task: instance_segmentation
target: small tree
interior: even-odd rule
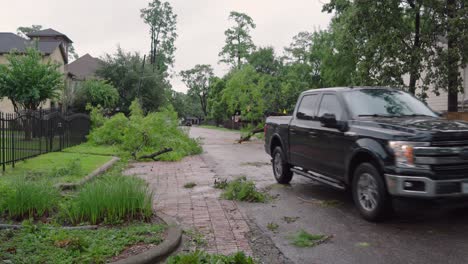
[[[102,80],[86,80],[79,89],[77,93],[76,106],[79,108],[84,108],[88,104],[95,106],[99,105],[106,109],[112,108],[116,106],[118,102],[119,98],[119,94],[116,88],[112,85]]]
[[[63,75],[58,71],[59,65],[48,61],[44,63],[41,53],[35,49],[29,47],[25,54],[21,54],[13,52],[7,56],[7,65],[0,65],[0,96],[9,98],[13,105],[15,113],[21,109],[30,110],[37,110],[41,103],[49,99],[57,98],[59,91],[63,84]]]
[[[197,65],[192,69],[180,72],[182,79],[189,89],[188,94],[189,96],[193,96],[199,99],[202,110],[204,115],[207,116],[207,100],[209,92],[210,85],[210,81],[214,76],[212,67],[209,65]]]

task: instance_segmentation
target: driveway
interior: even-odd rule
[[[261,232],[266,235],[285,256],[294,263],[447,263],[468,263],[468,210],[450,210],[440,207],[397,202],[398,214],[389,221],[377,224],[367,222],[361,218],[355,209],[348,194],[344,192],[337,191],[296,175],[289,186],[275,184],[270,164],[270,157],[263,151],[263,142],[259,140],[236,145],[234,141],[239,138],[239,133],[194,127],[190,131],[192,137],[201,138],[204,150],[202,158],[216,176],[222,178],[231,178],[243,175],[256,182],[258,187],[268,189],[270,194],[277,197],[274,201],[266,204],[236,203],[239,208]],[[290,236],[302,229],[312,234],[322,234],[332,236],[327,242],[312,248],[298,248],[290,244]],[[254,237],[251,241],[252,250],[260,257],[265,254],[262,245],[257,245]],[[279,226],[275,233],[266,227],[271,222]]]

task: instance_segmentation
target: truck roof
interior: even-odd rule
[[[335,92],[342,91],[358,90],[363,89],[384,89],[393,90],[393,88],[388,87],[370,86],[351,86],[347,87],[331,87],[327,88],[311,89],[303,92],[302,94],[305,94],[311,92],[316,92],[333,91],[337,91]]]

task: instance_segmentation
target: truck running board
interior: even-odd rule
[[[345,189],[345,185],[339,181],[335,179],[310,171],[306,171],[301,168],[297,167],[293,167],[295,168],[291,168],[291,171],[300,175],[311,179],[322,183],[338,189],[343,190]]]

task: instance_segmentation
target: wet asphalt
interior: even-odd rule
[[[241,209],[260,230],[262,234],[267,236],[286,258],[295,263],[335,263],[442,263],[446,264],[457,263],[468,263],[468,204],[457,204],[457,208],[443,204],[424,203],[409,201],[395,201],[396,213],[391,219],[382,223],[371,223],[362,219],[353,204],[351,197],[348,193],[335,190],[298,175],[294,176],[290,185],[284,186],[275,183],[269,157],[264,151],[262,140],[256,140],[242,144],[235,144],[234,141],[239,138],[239,133],[194,127],[190,131],[191,136],[202,140],[204,151],[202,157],[219,178],[231,179],[240,176],[245,176],[249,179],[254,180],[259,188],[266,189],[274,197],[273,201],[265,204],[245,203],[238,203]],[[292,236],[300,230],[304,230],[311,234],[319,234],[329,236],[328,240],[314,247],[302,248],[291,245]],[[286,263],[285,260],[272,260],[265,257],[264,263]],[[279,226],[274,232],[266,227],[271,223]],[[255,252],[255,241],[252,245]]]

